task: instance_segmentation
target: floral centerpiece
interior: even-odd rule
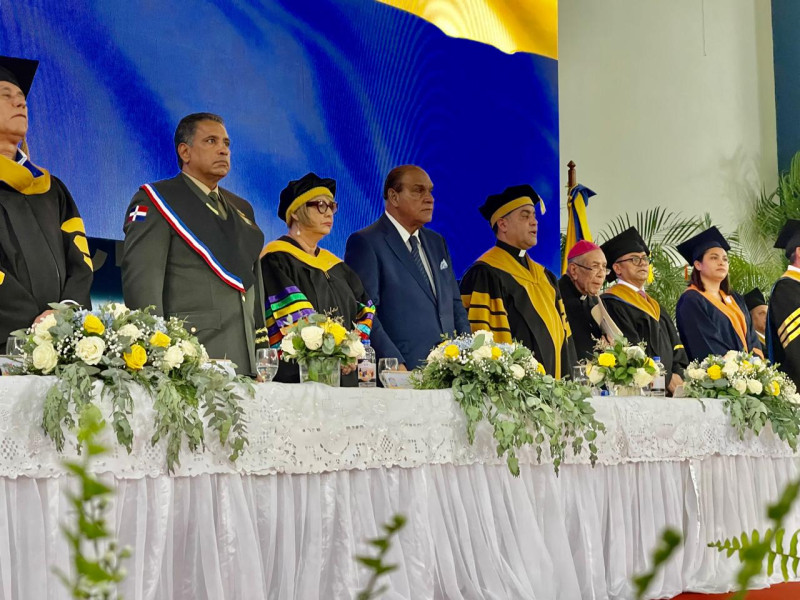
[[[281,344],[282,358],[286,361],[295,361],[299,364],[301,382],[312,381],[339,387],[341,367],[355,366],[359,358],[365,357],[365,350],[357,330],[349,331],[342,325],[342,319],[323,314],[310,314],[287,328]]]
[[[140,384],[154,396],[155,432],[151,441],[154,445],[162,438],[167,438],[167,466],[171,472],[179,462],[179,455],[184,437],[193,452],[204,445],[204,429],[209,427],[230,450],[230,460],[236,460],[246,444],[246,429],[236,383],[245,384],[244,389],[252,393],[253,388],[247,381],[209,363],[205,348],[185,329],[180,319],[154,316],[150,309],[132,311],[122,304],[110,303],[92,312],[73,305],[52,304],[53,311],[33,327],[13,333],[23,340],[22,373],[55,375],[59,382],[49,390],[45,400],[42,425],[46,434],[53,439],[58,450],[62,451],[65,441],[63,426],[73,427],[85,408],[93,404],[93,381],[103,382],[102,395],[110,400],[112,409],[110,420],[118,442],[130,452],[134,440],[130,420],[134,409],[130,384]]]
[[[751,353],[730,351],[723,356],[709,356],[701,361],[695,360],[685,369],[684,393],[695,398],[722,398],[731,417],[731,423],[742,438],[749,428],[757,435],[769,421],[773,431],[793,449],[797,449],[797,439],[800,434],[800,397],[793,382],[773,364]]]
[[[499,456],[506,455],[508,467],[515,476],[520,474],[516,450],[526,444],[535,446],[539,461],[546,442],[557,473],[569,444],[575,454],[580,453],[584,445],[588,445],[591,462],[595,463],[597,450],[594,440],[604,426],[594,418],[594,409],[588,401],[590,389],[568,380],[557,380],[548,375],[526,347],[519,343],[505,344],[494,343],[491,331],[480,331],[444,341],[430,352],[425,365],[412,373],[412,381],[417,389],[437,389],[452,388],[454,397],[466,414],[468,440],[473,443],[477,424],[485,418],[491,424]]]
[[[588,379],[594,386],[605,385],[610,392],[621,394],[640,395],[642,389],[650,385],[658,372],[654,360],[646,355],[644,342],[637,345],[631,345],[625,337],[617,337],[612,344],[598,345],[593,357],[587,364],[586,371]]]

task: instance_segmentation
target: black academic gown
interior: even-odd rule
[[[19,192],[0,181],[0,352],[4,352],[7,339],[12,331],[27,328],[38,315],[49,308],[48,303],[70,300],[91,309],[90,292],[93,273],[84,226],[77,207],[65,185],[55,177],[51,177],[50,188],[46,192],[28,195]]]
[[[789,269],[774,285],[770,298],[768,312],[767,337],[767,349],[770,360],[780,363],[780,369],[788,375],[800,389],[800,274]]]
[[[509,343],[516,339],[530,349],[547,373],[560,378],[569,374],[577,359],[556,278],[552,273],[529,258],[526,253],[519,255],[520,250],[498,241],[496,246],[480,257],[467,271],[462,279],[460,289],[472,331],[487,329],[493,331],[495,341]]]
[[[595,345],[604,333],[590,312],[599,302],[598,297],[594,296],[583,295],[578,291],[573,282],[566,274],[559,279],[559,288],[564,305],[567,319],[569,324],[578,360],[592,358]]]
[[[752,325],[750,314],[741,295],[735,292],[728,296],[738,307],[746,325],[745,344],[737,333],[729,318],[698,291],[691,288],[683,292],[676,305],[676,320],[681,339],[690,360],[703,360],[709,355],[723,355],[732,350],[740,351],[745,350],[762,356],[762,349]]]
[[[375,309],[357,274],[346,264],[326,250],[318,249],[316,257],[309,255],[290,236],[283,236],[265,247],[261,262],[265,293],[265,316],[270,346],[278,347],[283,337],[280,329],[312,313],[329,313],[343,318],[343,324],[347,329],[358,328],[363,339],[370,337]],[[297,364],[281,361],[275,381],[292,383],[299,382],[299,370]],[[357,374],[353,372],[341,378],[342,386],[357,386]]]
[[[682,375],[689,361],[676,329],[669,315],[664,312],[655,300],[650,297],[640,300],[638,294],[623,284],[618,283],[609,288],[601,296],[607,312],[629,342],[636,344],[642,341],[646,341],[646,351],[649,357],[658,356],[665,368],[666,373]]]

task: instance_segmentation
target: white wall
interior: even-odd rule
[[[589,219],[593,234],[598,235],[605,224],[619,214],[665,205],[688,216],[710,212],[717,223],[729,232],[736,224],[744,206],[762,186],[773,189],[777,182],[776,132],[770,0],[559,0],[559,79],[561,182],[566,187],[566,162],[573,159],[578,167],[578,181],[598,192],[589,207]]]

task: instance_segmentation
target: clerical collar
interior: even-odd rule
[[[630,283],[618,278],[617,283],[628,287],[632,289],[638,293],[642,292],[646,293],[647,292],[643,288],[639,288]]]
[[[504,242],[498,239],[496,242],[496,246],[509,253],[516,261],[520,263],[523,267],[528,268],[527,257],[526,250],[520,249]]]
[[[219,192],[219,187],[218,185],[213,188],[213,190],[205,184],[196,178],[192,176],[185,172],[181,173],[186,177],[193,183],[206,195],[210,194],[213,191]]]
[[[788,268],[788,270],[800,273],[800,268],[793,266],[794,265],[789,265]]]

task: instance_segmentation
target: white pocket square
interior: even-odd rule
[[[445,270],[448,266],[448,265],[445,259],[443,259],[440,264],[440,270]]]

